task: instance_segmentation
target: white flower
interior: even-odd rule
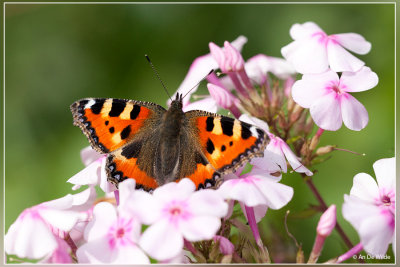
[[[176,257],[183,250],[184,238],[191,242],[203,240],[208,240],[213,238],[220,226],[220,219],[227,214],[228,206],[216,191],[207,189],[195,192],[195,185],[191,180],[184,178],[178,183],[169,183],[157,188],[152,195],[142,192],[143,194],[135,194],[129,198],[125,207],[135,213],[146,224],[150,225],[143,234],[139,243],[142,248],[152,257],[158,260],[163,261]]]
[[[321,73],[327,71],[329,66],[334,72],[341,72],[345,71],[352,72],[358,71],[365,63],[360,60],[347,51],[346,49],[358,54],[365,54],[369,52],[371,48],[371,44],[364,39],[361,35],[354,33],[349,33],[328,35],[313,22],[307,22],[303,24],[294,24],[290,30],[290,34],[294,41],[280,50],[282,54],[294,67],[299,73]]]
[[[295,102],[305,108],[310,108],[310,114],[316,124],[321,128],[326,130],[335,131],[341,127],[343,122],[349,129],[358,131],[366,127],[369,119],[367,109],[356,99],[350,93],[365,91],[375,87],[378,83],[378,76],[367,67],[362,67],[358,72],[343,72],[339,79],[338,74],[330,70],[320,74],[307,74],[303,75],[302,79],[295,82],[292,88],[292,95]]]
[[[377,180],[377,184],[370,175],[363,173],[357,174],[354,178],[350,195],[344,195],[345,202],[342,208],[343,217],[350,222],[357,231],[360,237],[364,250],[373,255],[378,256],[382,256],[386,253],[389,244],[394,241],[395,213],[395,181],[396,177],[395,168],[395,158],[389,158],[376,161],[373,165]]]
[[[69,194],[61,198],[54,200],[42,203],[36,206],[24,210],[17,219],[10,227],[5,237],[5,252],[10,255],[16,255],[21,258],[37,259],[46,258],[57,257],[62,254],[62,248],[65,248],[62,241],[57,239],[64,238],[65,233],[71,230],[78,222],[86,219],[82,212],[90,208],[93,204],[96,195],[93,187],[90,187],[86,190],[74,195]]]
[[[120,216],[113,205],[107,202],[101,202],[95,206],[93,213],[93,219],[86,228],[85,233],[85,239],[87,242],[77,249],[78,263],[94,263],[98,264],[102,263],[125,264],[137,264],[150,263],[150,261],[137,244],[140,237],[141,225],[135,217],[125,216]]]

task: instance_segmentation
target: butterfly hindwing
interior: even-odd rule
[[[148,175],[145,171],[141,170],[137,161],[137,157],[132,157],[128,158],[117,152],[112,154],[107,157],[106,170],[109,181],[117,185],[120,182],[128,178],[134,178],[136,182],[136,189],[142,188],[148,191],[155,189],[158,185],[156,179]]]
[[[79,126],[88,138],[93,148],[99,152],[104,153],[108,153],[121,147],[131,140],[136,133],[142,129],[146,122],[158,114],[165,112],[165,109],[158,105],[152,103],[146,102],[118,99],[90,98],[77,101],[71,105],[71,110],[73,114],[74,121],[74,125]]]
[[[186,114],[191,118],[192,123],[198,130],[198,137],[204,153],[208,161],[216,170],[222,174],[232,172],[242,165],[249,161],[252,157],[262,156],[265,148],[269,141],[269,137],[262,129],[244,122],[228,117],[202,111],[191,111]]]

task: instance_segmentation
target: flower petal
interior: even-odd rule
[[[72,207],[71,209],[75,211],[85,211],[91,208],[92,207],[97,196],[95,188],[93,186],[89,186],[89,188],[79,193],[72,195],[73,199]]]
[[[309,108],[320,98],[326,94],[326,86],[333,84],[339,84],[339,79],[338,75],[334,72],[330,70],[320,74],[306,74],[302,76],[302,79],[295,82],[292,87],[292,96],[295,102],[301,106],[305,108]]]
[[[353,33],[341,33],[343,34],[338,34],[330,35],[330,37],[342,45],[342,46],[351,51],[362,55],[366,54],[370,51],[371,47],[371,43],[365,40],[364,37],[359,34]]]
[[[216,190],[207,189],[199,191],[192,194],[188,200],[189,206],[193,214],[197,215],[206,216],[210,216],[223,217],[227,214],[228,210],[228,205]]]
[[[112,224],[117,220],[117,216],[115,207],[111,204],[107,202],[100,202],[94,207],[93,212],[93,218],[88,224],[85,230],[84,237],[88,242],[95,241],[104,237],[107,233]]]
[[[351,223],[357,231],[360,237],[362,245],[367,252],[376,256],[383,256],[387,250],[389,243],[393,240],[395,223],[394,220],[394,216],[392,212],[385,208],[381,208],[372,203],[370,203],[354,195],[345,195],[345,202],[342,208],[343,217]],[[368,180],[373,180],[371,176]],[[367,189],[364,191],[371,190],[371,189]]]
[[[385,216],[380,215],[378,216],[371,216],[365,219],[364,220],[358,230],[360,236],[361,242],[365,251],[375,256],[383,256],[386,254],[389,244],[393,238],[394,233],[394,221],[393,223],[393,227],[388,226],[388,222]]]
[[[112,263],[112,258],[115,257],[115,250],[111,250],[108,244],[108,239],[104,237],[94,240],[91,242],[85,243],[78,248],[76,253],[78,261],[78,263],[90,263],[95,264],[108,263]]]
[[[365,63],[354,56],[337,43],[329,39],[327,46],[327,52],[329,64],[331,69],[336,72],[343,72],[347,71],[351,72],[355,72],[361,69],[361,68]]]
[[[302,24],[295,23],[297,24],[292,25],[291,29],[290,30],[290,36],[295,40],[309,37],[314,33],[323,32],[323,31],[318,25],[313,22],[306,22]]]
[[[258,205],[253,207],[254,211],[254,212],[256,223],[260,222],[265,216],[268,209],[268,206],[266,205]],[[248,221],[247,214],[246,212],[244,203],[240,202],[239,203],[240,205],[244,216],[245,216],[247,221]]]
[[[184,178],[177,183],[175,182],[171,182],[159,187],[153,192],[153,196],[158,202],[162,202],[164,203],[172,199],[179,200],[177,199],[182,200],[186,199],[191,196],[194,192],[196,188],[194,183],[189,179],[188,178]]]
[[[344,203],[342,207],[342,213],[344,218],[352,224],[354,228],[358,229],[366,217],[379,215],[379,208],[372,204],[365,201],[354,195],[344,195]]]
[[[251,163],[261,169],[270,172],[268,173],[273,173],[282,171],[286,173],[287,171],[287,167],[286,160],[282,151],[279,139],[272,134],[269,134],[270,139],[270,143],[269,143],[264,151],[264,156],[261,158],[255,158],[251,160]]]
[[[341,101],[341,108],[343,121],[346,126],[350,129],[355,131],[359,131],[366,127],[369,120],[368,113],[364,106],[356,99],[350,94],[345,93],[342,94],[340,99]]]
[[[266,205],[272,209],[279,209],[286,205],[293,197],[293,188],[283,184],[269,181],[265,179],[259,179],[254,181],[254,182],[258,188],[263,194],[267,202],[261,203]]]
[[[158,260],[166,260],[172,258],[176,256],[180,253],[183,248],[183,239],[182,234],[171,226],[168,222],[169,221],[165,219],[158,221],[145,230],[141,238],[139,243],[141,248],[146,252],[152,257]]]
[[[99,171],[99,177],[100,177],[99,181],[99,186],[106,194],[109,193],[113,192],[117,189],[115,185],[108,181],[108,179],[106,171],[106,157],[105,157],[101,159],[101,165]]]
[[[149,258],[145,255],[145,254],[138,246],[134,245],[130,245],[128,246],[120,246],[115,252],[116,254],[112,261],[113,264],[149,264],[150,262]]]
[[[98,159],[102,157],[103,155],[96,151],[90,146],[88,146],[86,147],[80,151],[80,153],[81,159],[85,166],[87,166]]]
[[[393,189],[395,189],[396,177],[396,164],[395,157],[391,158],[380,159],[373,164],[373,166],[376,176],[377,181],[380,188]]]
[[[328,68],[328,60],[326,48],[324,43],[319,41],[317,36],[313,38],[304,38],[300,40],[295,41],[289,44],[281,49],[281,53],[286,60],[291,63],[297,72],[302,73],[320,73],[326,71]]]
[[[102,163],[97,160],[90,164],[82,170],[70,178],[67,182],[70,183],[77,185],[97,185],[99,181],[100,175],[100,170],[101,164]]]
[[[216,113],[218,110],[218,106],[216,101],[210,96],[211,97],[206,97],[200,100],[190,103],[183,107],[183,111],[186,112],[193,110],[204,110],[209,112]]]
[[[266,77],[267,73],[270,72],[276,76],[281,79],[286,79],[295,74],[296,72],[292,65],[287,61],[283,59],[264,55],[265,54],[259,54],[254,56],[247,60],[245,64],[245,68],[246,72],[251,79],[255,81],[260,85]]]
[[[136,183],[134,179],[127,179],[120,183],[119,182],[119,186],[120,206],[121,206],[125,205],[128,201],[129,197],[135,192],[136,188],[135,189]]]
[[[356,175],[355,174],[353,181],[353,185],[350,192],[350,195],[355,196],[367,203],[374,204],[374,199],[379,197],[379,189],[376,182],[375,181],[369,174],[364,173],[360,173]]]
[[[208,240],[212,239],[219,229],[221,225],[221,221],[219,217],[205,216],[195,216],[190,219],[186,221],[181,220],[179,227],[181,231],[184,238],[189,241],[192,242],[204,240]]]
[[[257,187],[254,183],[253,178],[238,178],[240,179],[230,180],[223,182],[219,189],[217,191],[226,199],[232,199],[237,200],[243,202],[247,206],[251,207],[263,204],[266,205],[266,200],[263,194],[259,191]]]
[[[36,216],[26,209],[26,213],[21,215],[10,227],[4,238],[4,244],[5,252],[10,255],[16,255],[21,258],[38,259],[51,254],[57,247],[56,239],[48,227],[39,216]]]
[[[314,174],[309,170],[300,162],[298,158],[286,143],[282,139],[281,142],[281,148],[287,160],[294,171],[300,173],[304,173],[308,176],[312,176]]]
[[[371,71],[372,70],[368,67],[363,66],[359,71],[355,72],[343,72],[340,78],[340,87],[347,92],[359,92],[368,90],[374,87],[378,84],[378,77],[376,73]]]
[[[312,117],[314,121],[320,128],[331,131],[336,131],[341,127],[342,123],[342,117],[341,113],[340,104],[337,97],[337,93],[332,92],[327,94],[320,98],[311,106],[310,111]]]
[[[228,109],[233,105],[234,101],[234,97],[230,92],[223,88],[218,86],[211,83],[208,83],[207,86],[208,89],[210,94],[215,101],[219,106],[223,108]]]
[[[131,194],[124,204],[118,207],[118,211],[122,214],[130,214],[130,215],[138,218],[140,222],[148,225],[154,223],[159,219],[162,207],[159,202],[158,204],[152,195],[144,191],[137,190],[132,194]]]

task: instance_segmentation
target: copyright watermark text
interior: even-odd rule
[[[381,259],[381,260],[385,259],[389,259],[391,258],[390,255],[384,254],[386,255],[373,255],[369,254],[365,255],[358,254],[360,255],[353,255],[353,259],[360,259],[364,260],[369,259]]]

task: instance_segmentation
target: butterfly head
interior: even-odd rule
[[[182,110],[183,105],[182,102],[183,104],[182,98],[183,100],[182,94],[177,93],[176,96],[175,101],[174,99],[171,103],[170,109],[177,109]]]

